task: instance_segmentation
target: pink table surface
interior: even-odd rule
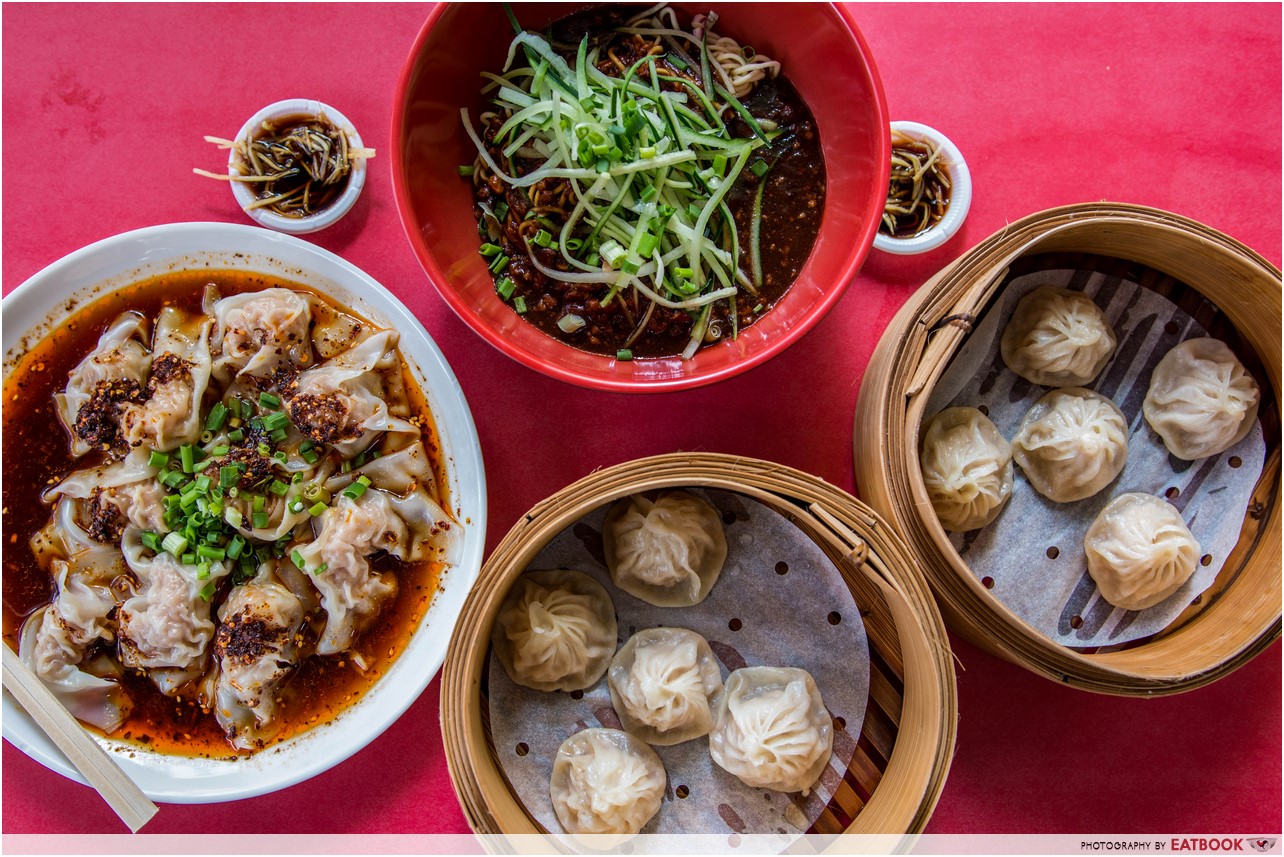
[[[977,191],[963,234],[932,254],[907,258],[873,254],[842,301],[817,328],[775,361],[712,388],[648,398],[596,393],[548,380],[490,349],[451,313],[417,266],[394,208],[388,160],[392,92],[429,5],[3,5],[3,287],[6,293],[46,265],[88,243],[130,229],[180,220],[247,222],[224,185],[192,175],[192,166],[218,169],[222,157],[201,135],[232,135],[252,111],[279,98],[304,96],[327,101],[346,113],[379,153],[356,211],[312,241],[344,256],[390,288],[418,315],[451,362],[474,412],[489,475],[489,547],[535,502],[598,467],[654,453],[698,449],[773,459],[854,489],[851,441],[856,393],[871,351],[894,311],[934,272],[1006,223],[1049,206],[1110,199],[1167,208],[1222,230],[1281,263],[1281,8],[1277,5],[857,5],[854,11],[879,66],[893,119],[918,119],[946,131],[967,155]],[[958,642],[959,749],[929,833],[1278,833],[1281,826],[1281,646],[1214,686],[1160,701],[1114,699],[1067,690]],[[466,831],[442,757],[436,682],[397,724],[350,760],[304,784],[265,797],[221,805],[163,807],[146,831],[170,833],[421,833]],[[88,790],[44,769],[6,742],[3,752],[3,830],[8,833],[108,833],[123,828]]]

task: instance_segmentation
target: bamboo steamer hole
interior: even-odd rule
[[[1280,454],[1280,412],[1267,371],[1253,346],[1243,338],[1225,313],[1196,289],[1170,275],[1138,262],[1090,253],[1059,252],[1029,254],[1014,261],[987,303],[975,313],[977,319],[983,318],[1003,300],[1008,284],[1019,278],[1044,271],[1069,270],[1079,271],[1070,287],[1092,274],[1133,282],[1169,300],[1204,328],[1208,335],[1226,343],[1258,383],[1261,394],[1258,417],[1262,426],[1268,464],[1260,475],[1251,500],[1245,510],[1238,545],[1209,588],[1192,598],[1191,604],[1164,629],[1139,639],[1108,646],[1065,646],[1080,654],[1095,654],[1137,648],[1179,630],[1214,605],[1230,583],[1240,576],[1249,557],[1240,547],[1253,543],[1259,529],[1264,505],[1278,502],[1279,481],[1272,478],[1271,460]],[[1048,544],[1044,554],[1053,561],[1063,553],[1062,545]],[[1180,489],[1172,485],[1161,493],[1171,501],[1180,497]],[[987,592],[994,588],[993,578],[977,574]],[[1070,619],[1071,628],[1080,629],[1085,619],[1078,614]],[[1237,469],[1243,462],[1235,455],[1226,460],[1226,466]],[[1215,559],[1205,552],[1198,561],[1205,568]],[[1171,335],[1178,332],[1176,323],[1169,321],[1164,331]],[[962,338],[954,350],[954,356],[965,346],[968,337]],[[1082,545],[1069,545],[1064,550],[1081,551]]]
[[[912,577],[908,549],[857,500],[803,473],[763,462],[713,454],[678,454],[629,463],[592,474],[540,504],[519,522],[492,555],[457,628],[443,677],[442,720],[452,780],[471,825],[479,833],[545,832],[518,796],[498,757],[514,749],[496,746],[490,722],[490,637],[495,616],[508,590],[549,542],[585,517],[634,492],[664,488],[710,488],[744,495],[782,515],[821,549],[849,589],[863,619],[870,657],[870,683],[864,718],[846,772],[809,832],[901,833],[922,830],[939,795],[953,750],[956,698],[942,625],[923,582]],[[813,516],[818,502],[862,541],[866,563],[846,562],[855,551]],[[667,787],[675,801],[710,800],[685,783],[672,779]],[[794,573],[784,561],[773,558],[760,571],[772,577]],[[833,721],[836,734],[850,729],[841,716]],[[790,799],[780,794],[763,793],[766,800]],[[906,727],[914,739],[897,743]],[[819,622],[826,628],[831,617],[821,614]]]

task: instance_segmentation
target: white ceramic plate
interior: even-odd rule
[[[20,354],[83,303],[140,279],[169,271],[199,267],[249,269],[297,281],[335,298],[375,322],[399,330],[401,351],[419,380],[438,427],[448,479],[450,505],[464,531],[460,563],[444,572],[441,588],[403,654],[368,693],[332,721],[253,756],[230,761],[162,755],[107,738],[99,741],[152,800],[173,803],[208,803],[251,797],[293,785],[340,763],[376,738],[410,706],[440,669],[459,610],[480,569],[484,547],[486,500],[484,473],[478,436],[461,388],[440,351],[414,316],[381,284],[342,258],[293,236],[244,225],[216,223],[183,223],[146,228],[105,239],[68,255],[27,280],[3,300],[3,341],[6,378]],[[83,784],[84,780],[6,691],[3,697],[3,737],[47,767]]]

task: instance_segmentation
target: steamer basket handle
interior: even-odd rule
[[[882,589],[891,588],[899,599],[907,604],[908,600],[897,580],[886,572],[878,558],[870,555],[867,543],[827,509],[813,502],[808,507],[812,521],[821,536],[844,551],[843,560],[856,568],[863,567],[871,572],[871,577],[877,578],[874,582]]]
[[[928,634],[919,621],[898,581],[886,571],[878,557],[870,553],[866,542],[823,506],[813,503],[808,506],[809,515],[820,536],[838,547],[847,549],[842,561],[858,572],[862,567],[870,572],[864,575],[879,591],[888,607],[897,628],[917,628],[923,633],[899,633],[906,692],[903,699],[902,722],[923,723],[940,719],[948,692],[943,683],[949,680],[938,674],[936,682],[929,679],[936,671]],[[937,758],[927,761],[916,756],[922,745],[916,743],[911,753],[893,753],[883,777],[893,781],[912,780],[917,791],[915,798],[920,801],[932,788],[931,778],[909,774],[917,767],[928,772],[948,767],[949,759],[941,756],[942,750],[938,749]],[[904,799],[903,791],[894,796],[881,795],[877,789],[864,810],[869,811],[876,801]]]
[[[906,389],[906,400],[913,400],[941,375],[961,342],[1007,276],[1012,264],[1061,232],[1080,227],[1083,221],[1070,220],[1022,241],[979,275],[969,276],[957,261],[928,283],[933,287],[955,292],[968,281],[984,280],[985,285],[979,292],[969,289],[958,301],[935,317],[928,316],[919,324],[925,331],[925,341],[917,368]],[[999,250],[1004,245],[1000,242],[990,249]]]
[[[970,293],[952,307],[948,313],[927,327],[926,340],[918,367],[907,388],[907,398],[914,398],[935,378],[942,372],[962,341],[971,331],[979,316],[995,291],[1008,275],[1009,267],[1005,265],[998,273],[990,275],[985,286],[979,294]]]

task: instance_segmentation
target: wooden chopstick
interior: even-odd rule
[[[3,685],[132,831],[136,832],[154,816],[158,809],[129,777],[94,740],[53,694],[7,645],[0,644],[3,651]]]

